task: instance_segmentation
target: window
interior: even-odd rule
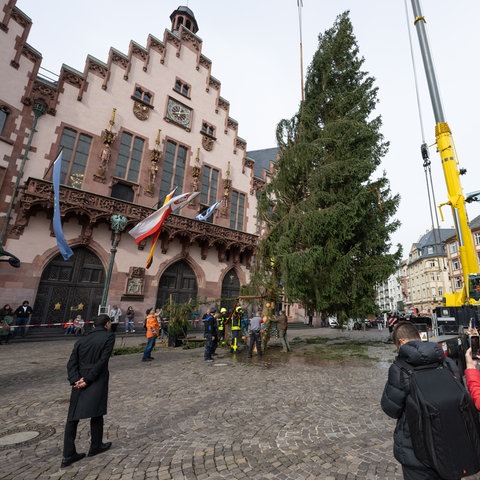
[[[119,151],[115,172],[115,176],[133,182],[138,182],[139,173],[144,145],[144,140],[127,132],[123,132],[121,136]]]
[[[450,253],[452,254],[457,252],[457,247],[456,242],[453,242],[449,244]]]
[[[215,137],[215,127],[214,127],[210,124],[207,122],[203,122],[202,124],[202,128],[201,133],[208,135],[212,137]]]
[[[434,252],[434,247],[432,246],[428,246],[427,249],[427,254],[433,254]]]
[[[125,183],[119,182],[112,185],[111,197],[130,202],[133,202],[135,193],[131,185]]]
[[[174,90],[182,95],[186,97],[190,97],[190,91],[191,87],[188,84],[177,78],[175,82]]]
[[[174,187],[177,187],[175,194],[178,195],[182,193],[182,189],[186,166],[187,148],[172,141],[167,141],[164,158],[164,162],[162,172],[162,176],[160,186],[159,200],[161,201],[171,192]]]
[[[435,261],[431,261],[430,263],[429,261],[429,265],[432,269],[433,268],[436,266],[436,262]]]
[[[243,230],[244,213],[245,205],[245,194],[240,193],[232,190],[231,201],[230,226],[230,228],[238,230]]]
[[[454,260],[453,259],[452,266],[453,270],[459,270],[460,265],[458,259]]]
[[[438,293],[439,297],[443,297],[443,287],[439,287],[438,289]]]
[[[480,233],[475,233],[474,236],[474,240],[476,246],[480,245]],[[1,133],[1,129],[0,131]]]
[[[92,138],[84,134],[69,128],[64,128],[61,138],[60,144],[63,148],[61,172],[60,179],[60,183],[76,188],[81,188],[85,170],[91,146]]]
[[[0,109],[0,136],[3,136],[7,122],[10,111],[6,106],[1,106]]]
[[[201,203],[204,205],[209,206],[217,201],[218,181],[219,175],[219,171],[215,169],[208,166],[203,166],[202,184],[201,197]]]
[[[456,290],[457,290],[462,288],[462,281],[460,277],[455,277],[454,280],[454,285]]]
[[[133,97],[138,100],[139,100],[144,103],[150,105],[153,97],[151,93],[138,86],[137,86],[134,93]]]

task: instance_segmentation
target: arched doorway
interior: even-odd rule
[[[157,297],[156,307],[162,307],[168,303],[171,297],[173,302],[178,303],[187,303],[190,299],[194,300],[197,296],[198,290],[198,286],[196,276],[192,268],[183,260],[175,263],[166,269],[160,279]]]
[[[62,323],[75,316],[81,314],[84,319],[89,321],[97,315],[103,292],[105,277],[105,271],[99,258],[91,251],[84,247],[73,248],[74,255],[66,262],[60,254],[50,261],[43,271],[34,305],[34,313],[32,317],[32,324],[45,324]]]
[[[231,310],[234,307],[236,300],[240,293],[240,281],[237,273],[233,267],[224,277],[222,284],[221,299],[222,297],[221,306],[227,308],[227,310]]]

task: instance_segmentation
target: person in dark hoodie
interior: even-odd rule
[[[426,466],[418,460],[414,453],[412,441],[405,413],[405,407],[410,388],[408,375],[404,375],[399,365],[395,361],[390,367],[387,380],[381,400],[381,408],[389,416],[398,420],[394,433],[394,456],[402,466],[404,480],[442,480],[436,471]],[[456,365],[452,360],[446,357],[438,343],[430,342],[422,342],[416,326],[408,321],[401,321],[395,325],[392,334],[392,338],[398,350],[398,359],[402,360],[414,367],[447,361],[456,377],[460,380],[460,374]]]

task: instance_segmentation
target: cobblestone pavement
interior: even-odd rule
[[[259,479],[308,480],[398,480],[402,478],[400,467],[392,455],[392,437],[394,422],[382,413],[379,403],[389,364],[394,355],[393,345],[380,342],[386,338],[386,331],[346,332],[324,328],[289,331],[289,338],[313,336],[370,340],[368,350],[371,360],[320,361],[309,352],[316,346],[303,347],[293,344],[293,354],[282,354],[275,340],[261,362],[256,356],[249,361],[243,351],[235,356],[221,349],[214,364],[204,364],[203,349],[156,348],[154,362],[141,363],[141,354],[114,356],[110,362],[110,383],[109,412],[105,419],[105,441],[113,441],[112,449],[101,455],[84,459],[65,469],[60,469],[63,432],[70,390],[66,380],[66,364],[74,339],[42,342],[26,342],[0,346],[1,371],[0,376],[0,479],[150,480]],[[89,422],[83,419],[79,426],[77,449],[81,452],[87,451],[89,444]],[[143,338],[127,338],[127,345],[139,344]]]

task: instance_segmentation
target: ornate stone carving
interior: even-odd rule
[[[146,105],[143,103],[138,101],[134,101],[133,108],[133,112],[136,118],[137,118],[142,121],[144,121],[148,119],[150,114],[150,108]]]
[[[162,228],[161,239],[161,246],[163,254],[167,252],[169,243],[175,238],[180,239],[188,252],[188,246],[196,242],[202,247],[202,256],[206,256],[208,248],[217,248],[220,261],[226,261],[226,252],[236,249],[245,255],[245,265],[249,265],[257,244],[258,236],[251,234],[177,215],[172,214],[167,217]],[[110,222],[113,211],[126,217],[128,224],[134,225],[153,213],[154,209],[83,191],[62,185],[60,189],[60,213],[62,218],[71,215],[85,217],[85,227],[81,237],[87,239],[94,235],[90,233],[99,223]],[[53,211],[53,183],[41,179],[29,178],[20,197],[20,211],[10,233],[17,237],[22,235],[30,217],[35,215],[37,211]],[[145,242],[142,247],[140,243],[138,249],[144,248]]]
[[[202,144],[203,148],[207,151],[212,151],[215,141],[214,139],[206,135],[202,135]]]

